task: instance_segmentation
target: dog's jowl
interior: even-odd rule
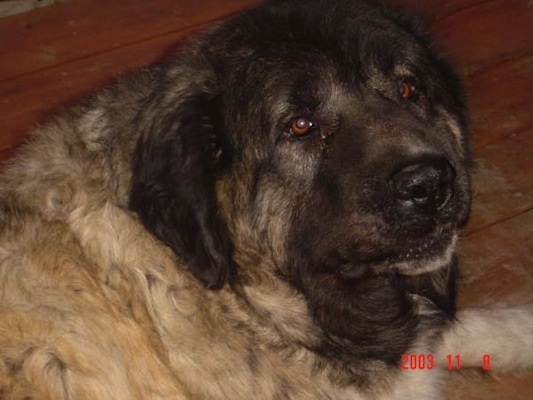
[[[38,128],[0,173],[0,398],[5,399],[438,399],[449,355],[462,354],[462,367],[486,367],[485,354],[491,354],[490,369],[504,371],[533,365],[533,310],[531,306],[455,311],[455,286],[458,264],[455,252],[459,229],[467,222],[470,206],[470,156],[465,95],[455,71],[436,53],[417,20],[371,0],[305,1],[273,0],[224,21],[190,41],[173,62],[146,69],[94,95]]]

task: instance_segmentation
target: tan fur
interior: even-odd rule
[[[69,137],[61,138],[76,121],[59,120],[44,128],[8,167],[2,178],[2,231],[0,251],[1,308],[0,312],[0,393],[4,399],[21,399],[29,396],[41,399],[228,398],[273,398],[278,392],[286,390],[298,398],[309,398],[321,392],[311,388],[316,379],[311,377],[312,357],[304,350],[291,350],[286,343],[275,343],[277,336],[260,326],[239,298],[228,290],[213,293],[206,290],[183,270],[171,252],[159,243],[136,221],[135,217],[112,202],[117,194],[107,190],[114,178],[105,167],[108,161],[80,144],[76,154],[64,154]],[[287,304],[276,304],[283,299],[257,296],[258,308],[268,304],[274,316],[293,308],[294,299],[288,292]],[[288,360],[271,352],[268,347],[287,347]],[[293,380],[296,375],[300,384],[294,388],[280,389],[280,382]],[[257,332],[239,332],[238,325]],[[305,308],[300,312],[308,319]],[[296,309],[304,307],[302,300]],[[82,162],[91,159],[91,165]]]

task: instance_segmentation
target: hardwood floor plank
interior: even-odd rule
[[[515,59],[492,68],[487,69],[481,73],[470,77],[465,81],[469,92],[473,135],[473,144],[475,149],[479,149],[490,144],[503,139],[513,134],[518,134],[533,127],[533,53],[523,57]]]
[[[400,6],[409,12],[420,15],[430,20],[437,20],[445,17],[451,14],[486,2],[488,0],[426,0],[422,1],[418,0],[388,0],[387,2],[391,4]]]
[[[252,4],[257,4],[260,0],[228,0],[224,1],[206,0],[183,1],[169,0],[151,0],[148,6],[144,1],[72,0],[30,12],[5,18],[0,22],[0,36],[1,40],[0,55],[0,81],[70,62],[108,51],[177,32],[188,30],[197,25],[220,18]]]
[[[474,6],[465,8],[433,21],[431,25],[431,30],[436,33],[440,47],[444,47],[444,52],[459,69],[463,76],[469,76],[482,70],[509,60],[530,55],[533,48],[533,36],[532,32],[533,18],[533,9],[529,0],[495,0],[486,1]]]
[[[519,214],[533,207],[533,155],[531,150],[533,146],[533,129],[518,135],[514,135],[501,142],[491,144],[477,152],[476,157],[477,164],[473,176],[473,207],[471,220],[466,230],[465,235],[478,231]]]

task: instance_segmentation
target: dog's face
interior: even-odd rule
[[[469,195],[467,167],[469,152],[465,135],[466,127],[462,94],[456,79],[447,66],[432,53],[425,40],[416,35],[410,26],[379,14],[373,17],[364,6],[346,8],[345,12],[320,10],[310,16],[299,14],[261,16],[261,21],[251,18],[243,23],[254,26],[254,31],[242,39],[249,52],[231,54],[230,77],[222,97],[226,135],[234,164],[241,175],[241,168],[251,170],[245,174],[249,191],[246,202],[274,217],[281,215],[290,220],[289,254],[301,253],[309,267],[355,277],[366,272],[416,274],[437,269],[450,263],[458,227],[466,220],[469,207]],[[339,30],[325,24],[327,17],[336,18]],[[268,30],[268,26],[276,26],[277,30]]]
[[[273,2],[235,18],[217,28],[189,58],[206,81],[189,92],[181,90],[170,122],[145,136],[138,147],[131,203],[147,226],[185,258],[193,273],[211,287],[222,284],[234,267],[231,255],[244,251],[269,259],[277,274],[285,277],[310,297],[319,298],[336,295],[351,296],[359,282],[366,282],[363,292],[389,284],[389,276],[412,276],[442,269],[451,263],[458,229],[465,221],[469,211],[468,152],[465,108],[461,86],[448,65],[433,53],[428,40],[419,34],[414,22],[369,1],[338,1],[333,6],[318,2]],[[239,276],[247,274],[254,263],[237,266]],[[390,296],[383,296],[378,303],[386,303],[400,295],[392,288]]]

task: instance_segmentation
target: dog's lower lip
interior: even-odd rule
[[[416,275],[433,271],[448,266],[452,260],[455,251],[457,239],[457,233],[447,231],[446,235],[435,238],[426,242],[417,248],[411,249],[406,253],[399,254],[401,257],[391,258],[382,266],[393,272],[405,275]]]
[[[433,235],[420,243],[411,243],[411,245],[397,252],[392,253],[382,258],[365,263],[364,265],[375,273],[384,274],[416,275],[432,271],[448,265],[455,250],[455,246],[457,239],[457,234],[453,231],[446,231]]]
[[[399,262],[417,260],[422,260],[427,257],[429,252],[430,252],[436,247],[441,247],[444,242],[448,242],[450,240],[436,240],[432,238],[414,246],[407,247],[400,252],[390,256],[386,258],[385,262],[391,264]]]
[[[356,279],[364,277],[369,273],[382,275],[384,274],[417,275],[436,270],[449,264],[455,251],[455,246],[458,234],[456,230],[448,227],[442,227],[431,235],[422,240],[404,238],[401,242],[397,244],[396,249],[392,249],[387,253],[371,258],[361,259],[357,257],[353,260],[342,263],[336,266],[336,271],[341,277],[349,279]]]

